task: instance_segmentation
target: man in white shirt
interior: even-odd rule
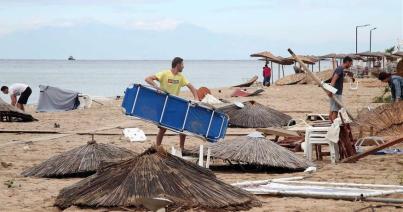
[[[4,86],[1,87],[1,91],[5,94],[10,94],[11,102],[12,105],[24,111],[24,105],[27,104],[28,99],[32,92],[31,88],[27,85],[22,83],[14,83],[16,84],[12,84],[10,87]],[[17,101],[17,96],[21,96],[18,99]]]

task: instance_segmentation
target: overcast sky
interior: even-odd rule
[[[372,51],[381,51],[396,44],[398,39],[403,39],[403,0],[378,1],[374,0],[340,0],[336,1],[324,0],[202,0],[85,0],[0,0],[0,50],[3,46],[0,58],[22,58],[57,59],[65,54],[79,52],[81,58],[94,59],[163,59],[172,55],[161,53],[157,57],[150,52],[163,47],[167,43],[173,43],[166,52],[178,52],[191,55],[191,59],[248,59],[249,54],[255,51],[268,50],[278,55],[287,56],[286,48],[290,47],[302,54],[326,54],[332,52],[355,52],[355,25],[370,24],[372,26],[358,29],[359,51],[369,51],[369,30],[374,27],[378,28],[373,32]],[[119,38],[113,36],[117,45],[108,45],[109,53],[98,54],[90,50],[91,46],[73,47],[78,38],[70,40],[69,35],[62,32],[67,29],[70,33],[76,29],[83,34],[81,43],[92,42],[90,34],[102,31],[106,34],[121,33],[133,33],[133,40],[144,32],[148,36],[150,32],[159,37],[170,32],[170,41],[158,38],[156,43],[145,39],[146,45],[142,46],[144,53],[132,53],[124,47],[126,43],[132,43],[131,49],[139,44],[123,38],[124,43],[119,44]],[[58,29],[60,40],[66,42],[58,54],[54,48],[45,48],[57,44],[51,29]],[[175,35],[184,35],[188,37],[198,36],[199,31],[203,32],[203,38],[198,38],[199,43],[192,41],[182,43],[180,40],[175,40]],[[40,42],[44,49],[39,51],[37,44],[21,46],[21,43],[38,43],[40,38],[30,38],[30,32],[41,38]],[[214,46],[214,58],[210,58],[209,48],[203,48],[203,42]],[[112,42],[107,38],[97,40],[99,45]],[[189,30],[178,30],[181,26]],[[192,42],[195,50],[189,54],[192,49]],[[97,26],[97,30],[90,30]]]

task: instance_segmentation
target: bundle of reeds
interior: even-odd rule
[[[320,80],[326,82],[330,82],[331,78],[332,78],[333,74],[334,71],[330,69],[314,73]],[[305,79],[300,81],[299,84],[316,84],[316,83],[311,77],[307,76]]]
[[[372,110],[364,109],[360,112],[355,120],[358,125],[356,128],[360,128],[364,132],[368,132],[372,131],[374,135],[383,136],[403,136],[403,102],[401,101],[396,103],[391,103],[382,105]]]
[[[0,98],[0,122],[14,122],[14,121],[19,122],[23,122],[38,121],[30,115],[19,109],[7,103]]]
[[[124,161],[107,165],[100,168],[96,174],[62,190],[56,199],[55,205],[61,208],[66,208],[72,205],[91,207],[134,207],[139,209],[143,208],[144,199],[162,198],[167,199],[172,202],[167,209],[175,209],[184,210],[188,209],[209,210],[243,210],[262,205],[254,196],[247,192],[225,183],[216,178],[214,174],[209,170],[175,156],[169,154],[159,147],[153,147],[139,155]]]
[[[41,177],[57,178],[66,177],[79,177],[88,176],[94,174],[102,161],[115,161],[122,160],[128,157],[136,155],[133,152],[127,149],[107,144],[97,143],[93,140],[88,142],[88,144],[72,149],[68,151],[52,157],[38,165],[28,169],[20,174],[26,177],[30,176]]]
[[[264,106],[254,101],[247,101],[243,103],[244,107],[240,108],[235,105],[231,105],[219,108],[217,109],[227,114],[230,118],[229,123],[230,127],[256,128],[277,127],[286,126],[292,118],[288,115],[287,115],[269,107]]]
[[[244,164],[254,165],[258,167],[271,167],[284,168],[294,170],[303,170],[314,165],[304,158],[299,156],[285,148],[263,137],[248,136],[244,136],[233,139],[230,139],[215,143],[208,144],[208,148],[210,148],[212,158]],[[193,155],[198,154],[200,148],[194,148],[187,151]]]

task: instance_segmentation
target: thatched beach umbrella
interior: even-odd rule
[[[360,112],[355,120],[362,129],[363,131],[370,132],[372,127],[373,135],[384,136],[394,136],[401,137],[403,134],[403,102],[401,101],[397,103],[384,104],[372,110],[364,109]]]
[[[307,168],[314,165],[304,158],[299,156],[285,148],[267,139],[258,132],[254,132],[246,136],[240,137],[233,139],[225,139],[224,141],[215,143],[207,144],[211,151],[212,158],[221,159],[227,161],[258,166],[259,167],[273,167],[300,170]],[[197,154],[199,149],[195,148],[188,151],[192,154]]]
[[[403,57],[403,51],[400,51],[393,53],[393,55],[401,57]]]
[[[91,207],[118,207],[116,206],[141,208],[144,203],[144,200],[156,198],[163,198],[172,202],[167,209],[174,209],[185,210],[189,209],[206,210],[242,210],[262,205],[252,194],[225,183],[216,178],[214,174],[209,170],[200,166],[167,153],[161,148],[154,147],[147,150],[143,153],[127,160],[101,167],[96,174],[62,190],[56,199],[55,205],[61,208],[66,208],[72,205]]]
[[[65,177],[88,176],[94,174],[102,161],[112,161],[121,160],[136,154],[127,149],[107,144],[97,143],[93,140],[84,145],[52,157],[38,165],[28,169],[20,174],[26,177],[30,176],[41,177],[54,177],[56,178]]]
[[[4,122],[19,121],[23,122],[38,121],[30,115],[19,109],[7,103],[0,98],[0,122]]]
[[[277,80],[275,84],[280,86],[285,85],[289,85],[296,84],[298,83],[306,78],[306,74],[304,73],[299,73],[295,74],[292,74],[284,77],[278,80]]]
[[[229,125],[233,127],[254,128],[277,127],[286,126],[292,118],[285,114],[273,109],[269,107],[264,106],[254,101],[247,101],[242,103],[245,107],[241,108],[235,105],[231,105],[218,108],[218,110],[224,112],[230,117],[229,121]]]

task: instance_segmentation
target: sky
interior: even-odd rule
[[[7,59],[64,59],[71,55],[81,59],[169,59],[176,54],[189,59],[250,59],[249,55],[255,52],[267,50],[277,55],[288,56],[286,49],[291,47],[296,53],[318,55],[332,53],[355,53],[355,26],[365,24],[372,25],[358,30],[358,52],[369,51],[369,30],[376,27],[372,34],[372,51],[380,51],[397,44],[398,39],[403,40],[403,0],[380,1],[372,0],[250,0],[110,0],[0,0],[0,58]]]

